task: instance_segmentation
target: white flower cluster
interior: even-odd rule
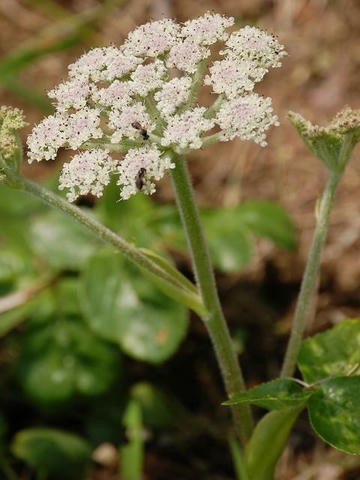
[[[154,180],[159,181],[167,170],[172,168],[171,151],[182,152],[200,148],[215,141],[227,141],[237,137],[265,145],[265,131],[272,125],[277,125],[278,121],[272,110],[271,99],[262,97],[253,92],[256,83],[261,81],[270,68],[279,67],[285,51],[276,38],[254,27],[245,27],[231,33],[234,23],[233,18],[207,12],[202,17],[179,24],[170,19],[146,23],[131,32],[121,47],[112,46],[92,49],[69,67],[69,79],[51,91],[48,96],[55,101],[56,112],[46,118],[34,128],[28,139],[29,161],[55,159],[60,148],[80,150],[64,168],[60,180],[60,188],[69,189],[68,197],[71,201],[88,192],[100,197],[112,175],[117,175],[121,198],[126,199],[140,190],[147,194],[155,192]],[[196,103],[202,84],[211,87],[216,99],[214,107],[207,108]],[[211,53],[211,45],[222,42],[221,58],[206,66]]]

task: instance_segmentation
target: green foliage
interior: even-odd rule
[[[90,396],[102,394],[108,390],[118,375],[119,367],[119,356],[112,346],[108,345],[98,338],[76,317],[61,318],[55,316],[49,319],[48,325],[40,325],[30,329],[22,338],[22,352],[18,364],[18,375],[22,386],[28,396],[35,402],[41,405],[49,406],[69,400],[76,396]]]
[[[287,379],[277,379],[252,388],[245,392],[235,394],[227,401],[223,405],[251,404],[271,410],[280,410],[305,405],[307,400],[313,392],[305,389],[293,380]]]
[[[245,457],[248,475],[250,480],[273,480],[274,470],[277,462],[285,447],[290,432],[296,419],[302,408],[291,408],[286,410],[272,411],[266,414],[257,424],[245,451]]]
[[[78,270],[84,266],[88,258],[98,247],[98,242],[86,231],[72,219],[54,210],[33,219],[31,227],[29,240],[35,254],[47,262],[50,267],[61,270]]]
[[[339,376],[348,374],[360,367],[360,319],[344,319],[333,328],[326,331],[304,341],[298,359],[298,365],[306,382],[311,383],[318,381],[331,376]]]
[[[322,383],[315,393],[310,397],[308,406],[311,425],[319,436],[328,443],[336,448],[345,452],[360,455],[360,377],[338,377],[332,378]]]
[[[185,335],[187,327],[187,315],[185,309],[171,300],[153,287],[149,282],[132,269],[114,252],[102,251],[94,255],[89,262],[83,274],[82,281],[81,297],[84,315],[91,328],[101,336],[120,345],[123,351],[134,358],[154,363],[161,363],[171,356],[175,351]]]
[[[283,247],[290,249],[296,245],[296,238],[294,226],[285,209],[271,202],[262,200],[249,200],[235,207],[204,209],[201,213],[203,223],[213,263],[218,269],[224,272],[236,272],[249,263],[252,257],[252,240],[254,236],[260,236],[268,238],[275,243]],[[166,243],[181,250],[186,250],[186,243],[176,209],[168,206],[153,212],[154,219],[151,225],[159,232],[158,237],[163,238]],[[149,216],[146,222],[150,222]]]
[[[38,474],[44,477],[51,475],[51,478],[62,480],[79,480],[85,477],[90,458],[90,447],[83,439],[73,434],[58,430],[47,428],[33,428],[31,429],[23,430],[16,434],[12,446],[13,453],[32,467]]]
[[[360,378],[354,375],[359,371],[360,363],[360,319],[346,319],[328,331],[316,335],[304,341],[298,359],[298,365],[306,381],[310,383],[316,382],[317,387],[314,394],[310,397],[308,405],[311,424],[320,437],[335,447],[348,453],[360,454]]]

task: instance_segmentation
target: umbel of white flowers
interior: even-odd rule
[[[130,33],[120,49],[114,46],[92,49],[69,67],[69,79],[50,92],[48,96],[56,101],[56,114],[47,117],[35,127],[28,139],[29,162],[56,159],[59,148],[63,147],[80,151],[63,168],[59,189],[68,189],[68,200],[73,201],[80,195],[88,193],[101,196],[112,175],[118,175],[120,198],[127,199],[141,189],[146,195],[155,192],[154,180],[160,180],[168,169],[174,168],[169,152],[185,153],[219,141],[228,141],[238,137],[244,140],[253,140],[262,146],[266,145],[265,132],[271,125],[278,125],[278,118],[274,115],[270,98],[265,98],[253,92],[255,84],[261,80],[271,67],[279,67],[285,54],[284,48],[275,37],[254,27],[247,26],[231,33],[227,32],[234,24],[234,18],[210,13],[180,25],[170,18],[141,25]],[[202,85],[211,87],[215,100],[211,107],[200,106],[196,101]],[[207,65],[213,45],[222,42],[221,59]]]

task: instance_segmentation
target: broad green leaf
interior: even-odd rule
[[[227,272],[233,272],[239,270],[249,263],[252,256],[252,241],[248,229],[241,223],[237,221],[236,216],[228,209],[215,209],[202,212],[202,217],[206,236],[208,241],[211,258],[217,268],[222,271]]]
[[[185,335],[187,328],[187,315],[184,308],[167,297],[158,290],[145,278],[139,274],[138,270],[134,271],[129,264],[124,262],[120,256],[112,252],[102,251],[91,258],[83,274],[81,296],[84,315],[93,330],[108,340],[118,343],[124,352],[137,359],[155,363],[161,363],[171,356],[176,350]]]
[[[130,393],[131,397],[137,401],[141,407],[144,425],[151,428],[160,429],[167,428],[173,426],[175,419],[171,401],[169,399],[163,392],[150,383],[142,382],[133,386]]]
[[[124,424],[126,427],[126,431],[128,440],[128,444],[120,448],[120,464],[121,480],[141,480],[143,466],[144,452],[144,434],[143,430],[141,406],[136,400],[132,399],[129,403],[124,415]]]
[[[271,410],[279,410],[304,405],[309,397],[313,392],[302,387],[295,381],[288,379],[277,379],[252,388],[245,392],[233,394],[229,400],[223,403],[225,405],[251,404]]]
[[[34,251],[51,266],[57,269],[63,269],[76,270],[81,268],[89,257],[96,249],[98,245],[93,236],[87,232],[72,219],[59,212],[52,211],[36,218],[32,223],[30,235],[30,243]]]
[[[85,440],[73,434],[59,430],[47,428],[32,428],[18,432],[15,437],[12,444],[12,450],[15,455],[29,465],[40,475],[44,478],[48,476],[55,479],[79,480],[85,477],[86,471],[90,461],[90,447]]]
[[[257,424],[246,448],[245,455],[248,475],[250,480],[274,480],[274,470],[279,459],[284,450],[289,434],[297,417],[301,411],[303,407],[268,412]]]
[[[250,231],[259,236],[267,237],[277,244],[290,249],[295,247],[296,243],[296,237],[294,225],[285,209],[279,205],[269,201],[257,199],[259,200],[248,200],[236,207],[232,209],[235,221],[242,223],[248,227]]]
[[[298,365],[306,382],[312,383],[330,376],[339,376],[346,375],[355,369],[360,368],[360,319],[345,319],[334,327],[326,331],[304,341],[298,359]]]
[[[90,396],[102,394],[108,390],[117,377],[119,368],[119,355],[111,345],[105,343],[88,330],[87,326],[75,317],[66,319],[53,317],[48,325],[32,328],[22,337],[22,352],[18,362],[18,376],[22,387],[26,393],[34,402],[47,407],[61,403],[79,395]]]
[[[330,379],[321,384],[319,389],[313,395],[309,400],[308,406],[310,421],[312,426],[318,435],[326,442],[338,449],[348,453],[360,455],[360,378],[356,376],[352,377],[339,377]]]

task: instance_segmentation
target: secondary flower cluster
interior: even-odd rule
[[[171,151],[182,153],[219,141],[227,141],[236,137],[254,141],[265,147],[265,130],[279,122],[273,112],[270,98],[264,98],[253,92],[256,83],[260,81],[271,67],[279,67],[285,51],[274,37],[254,27],[245,27],[229,34],[229,30],[234,24],[234,18],[207,13],[202,17],[179,24],[170,19],[147,23],[131,32],[121,47],[94,48],[69,67],[69,79],[50,92],[48,96],[56,101],[56,112],[37,125],[28,139],[29,161],[55,158],[60,147],[81,150],[64,168],[60,181],[60,188],[69,188],[68,198],[72,201],[87,191],[100,197],[112,174],[117,174],[121,198],[126,199],[140,190],[148,194],[155,192],[154,180],[160,180],[167,170],[174,167],[171,161]],[[215,96],[214,104],[208,108],[197,104],[198,93],[202,85],[210,86]],[[211,54],[211,46],[222,41],[221,59],[213,62],[207,70],[207,60]],[[123,157],[115,159],[116,153],[123,153]]]

